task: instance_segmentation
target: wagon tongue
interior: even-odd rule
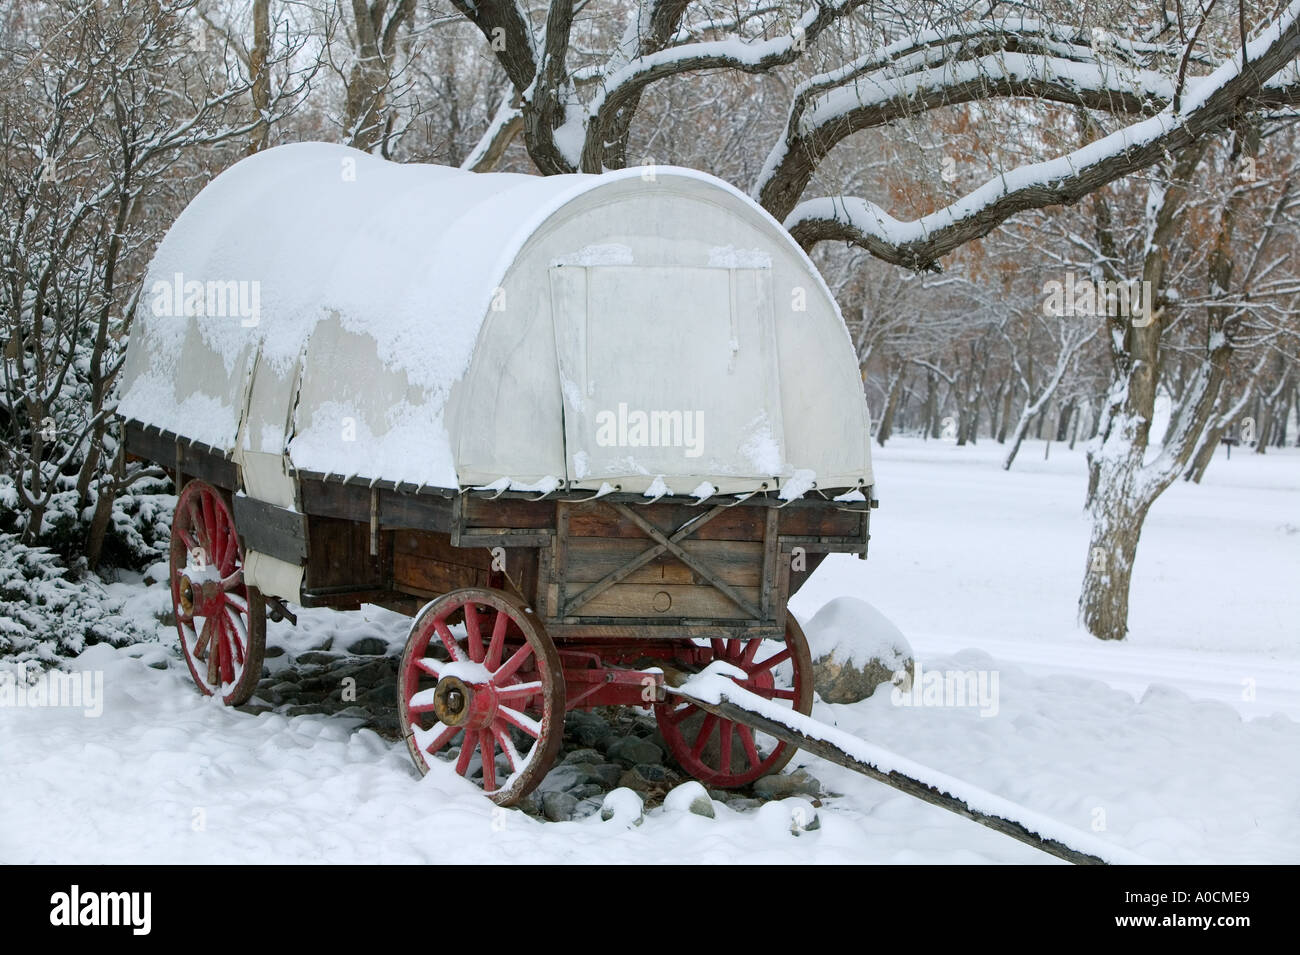
[[[747,725],[803,750],[855,771],[922,800],[965,817],[1054,856],[1076,864],[1144,864],[1147,860],[1097,837],[913,761],[806,716],[780,708],[732,681],[737,668],[717,661],[669,692],[718,717]]]

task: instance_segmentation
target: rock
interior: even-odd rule
[[[583,783],[566,790],[567,793],[580,801],[590,798],[599,797],[603,797],[606,791],[606,787],[596,783]]]
[[[759,808],[766,804],[762,800],[744,797],[738,797],[730,800],[727,804],[728,808],[738,812],[746,811]]]
[[[273,703],[277,705],[287,702],[297,700],[299,695],[299,687],[297,683],[283,681],[270,686],[265,692],[265,696]]]
[[[598,715],[580,710],[569,713],[566,717],[566,729],[584,747],[599,749],[603,751],[612,741],[614,734],[608,723]]]
[[[599,812],[603,803],[603,795],[598,795],[588,798],[582,799],[572,813],[571,819],[576,820],[585,819]]]
[[[640,764],[657,764],[662,762],[663,755],[659,747],[648,741],[632,736],[627,736],[610,743],[606,754],[610,759],[615,760],[629,766]]]
[[[816,796],[820,794],[821,788],[819,781],[803,770],[798,770],[788,774],[775,774],[759,778],[753,785],[754,792],[757,796],[768,799],[776,799],[800,794]]]
[[[667,771],[659,764],[639,764],[624,772],[618,780],[619,786],[645,792],[664,785],[667,781]]]
[[[533,790],[526,795],[516,804],[516,808],[520,809],[526,813],[534,816],[541,815],[544,810],[543,794],[537,790]]]
[[[608,793],[602,801],[600,812],[601,819],[606,822],[612,821],[624,824],[629,827],[641,825],[644,820],[643,801],[637,793],[627,788],[617,788]]]
[[[591,770],[589,765],[562,764],[553,768],[541,782],[540,787],[543,791],[566,791],[579,786],[590,784],[603,785],[601,776]]]
[[[364,637],[347,646],[348,652],[355,655],[380,656],[387,655],[387,642],[375,637]]]
[[[565,792],[553,791],[542,794],[543,813],[547,819],[554,822],[567,821],[572,818],[573,813],[580,801],[577,797]]]
[[[158,670],[166,670],[168,666],[167,660],[159,659],[147,664],[148,667]]]
[[[870,697],[879,685],[903,680],[910,687],[910,676],[913,671],[913,655],[907,640],[895,625],[867,602],[851,597],[839,597],[828,602],[810,620],[806,629],[812,658],[815,689],[824,701],[832,703],[854,703]]]
[[[672,789],[664,798],[664,808],[670,811],[687,812],[708,818],[715,818],[715,812],[711,798],[703,785],[696,781],[689,781]]]
[[[265,646],[264,653],[264,658],[277,658],[284,655],[285,651],[283,647],[278,645],[268,645]]]
[[[585,748],[569,752],[562,760],[560,764],[598,764],[603,761],[600,753],[593,749]]]
[[[292,717],[306,715],[311,715],[326,714],[334,712],[335,708],[329,704],[317,703],[311,704],[289,706],[285,711],[287,716]]]
[[[602,783],[607,789],[611,789],[617,786],[622,773],[622,768],[616,764],[608,763],[600,763],[600,764],[588,766],[589,770],[594,774],[599,777]]]
[[[312,650],[299,654],[296,659],[297,663],[301,664],[316,665],[314,664],[327,665],[336,662],[339,658],[337,654],[321,650]]]

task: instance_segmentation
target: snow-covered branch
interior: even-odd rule
[[[1016,168],[993,179],[944,208],[909,223],[896,219],[875,203],[857,197],[825,197],[802,202],[784,221],[805,248],[824,240],[846,241],[863,247],[881,259],[915,269],[932,269],[939,258],[972,239],[982,237],[1018,211],[1074,202],[1110,182],[1150,166],[1171,153],[1231,124],[1242,112],[1258,105],[1262,98],[1275,102],[1294,87],[1265,85],[1289,66],[1300,50],[1300,0],[1294,0],[1279,17],[1209,75],[1189,83],[1178,107],[1167,106],[1155,115],[1132,124],[1061,157]],[[1249,67],[1242,69],[1243,55]]]

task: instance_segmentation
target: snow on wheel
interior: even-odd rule
[[[741,724],[705,712],[692,703],[671,699],[654,707],[662,735],[681,767],[703,783],[722,788],[739,788],[785,767],[797,749]],[[781,701],[805,716],[811,713],[813,698],[812,663],[807,641],[793,614],[788,613],[784,646],[766,640],[712,639],[705,656],[741,667],[749,676],[737,684],[763,698]]]
[[[169,556],[172,605],[183,653],[194,681],[203,693],[220,697],[228,705],[242,704],[253,694],[261,675],[265,645],[265,604],[257,589],[246,586],[243,579],[243,554],[226,496],[205,481],[193,480],[185,484],[179,496],[172,525]]]
[[[435,758],[452,761],[458,773],[478,785],[498,804],[510,805],[532,790],[548,772],[562,739],[566,689],[560,659],[553,643],[526,602],[501,590],[466,588],[450,592],[428,604],[413,622],[399,670],[399,723],[417,767],[425,774]]]

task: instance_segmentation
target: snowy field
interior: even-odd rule
[[[1027,441],[1012,473],[999,470],[1000,447],[897,439],[876,456],[880,509],[874,513],[871,560],[831,557],[791,604],[802,621],[835,595],[854,595],[872,603],[905,632],[924,670],[982,670],[998,675],[997,713],[983,716],[977,707],[894,706],[887,686],[859,705],[817,704],[813,716],[1159,862],[1300,862],[1300,454],[1293,450],[1217,458],[1201,486],[1177,484],[1153,508],[1139,547],[1128,642],[1105,646],[1078,631],[1074,609],[1087,541],[1082,453]],[[0,862],[317,862],[680,862],[1055,863],[1033,849],[813,757],[795,757],[826,789],[814,831],[791,832],[791,813],[812,808],[790,800],[739,813],[717,803],[715,819],[659,807],[635,827],[622,817],[550,824],[492,805],[447,767],[420,780],[405,749],[341,717],[240,713],[198,695],[178,654],[174,632],[159,627],[161,642],[118,651],[95,646],[67,667],[104,673],[103,716],[85,719],[80,710],[0,708]],[[403,618],[371,609],[352,615],[315,610],[302,616],[306,629],[403,639]],[[112,585],[145,618],[163,608],[164,589],[135,582]],[[297,639],[276,623],[269,641]]]

